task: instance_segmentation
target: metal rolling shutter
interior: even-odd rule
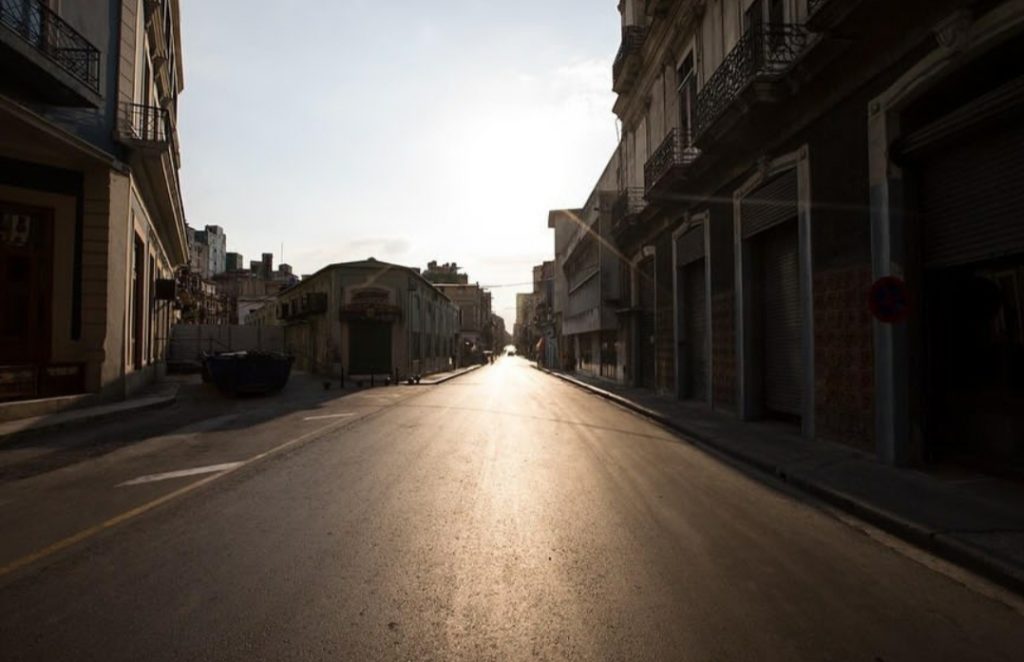
[[[355,320],[349,322],[349,364],[348,373],[354,375],[385,374],[391,374],[391,324],[373,321]]]
[[[682,325],[682,346],[680,350],[684,352],[684,360],[683,364],[686,374],[682,375],[683,383],[681,391],[684,396],[701,400],[706,400],[707,376],[706,290],[705,269],[705,227],[698,224],[677,239],[677,263],[682,279],[681,285],[683,298]]]
[[[679,266],[682,266],[704,257],[705,251],[704,226],[698,225],[679,237],[677,241],[677,261]]]
[[[764,399],[766,408],[773,412],[800,415],[802,398],[801,352],[798,245],[797,226],[796,222],[788,222],[763,233],[757,239],[760,245],[762,262],[764,350]]]
[[[1024,252],[1024,121],[1018,119],[1015,124],[1002,129],[986,131],[954,144],[921,163],[919,170],[922,214],[924,219],[924,260],[927,267],[942,267],[981,261],[1005,255]]]
[[[684,277],[685,331],[687,377],[688,381],[687,396],[699,400],[707,400],[707,352],[708,348],[706,328],[706,296],[705,259],[699,259],[686,265],[683,272]]]
[[[797,216],[797,170],[793,168],[776,177],[748,195],[741,202],[741,213],[742,235],[744,239]]]

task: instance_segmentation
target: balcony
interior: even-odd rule
[[[647,205],[644,195],[644,189],[639,187],[629,187],[619,193],[611,206],[610,215],[612,226],[612,233],[616,235],[620,234],[634,224]]]
[[[791,24],[766,24],[747,31],[704,85],[697,97],[695,143],[710,142],[717,136],[723,134],[730,120],[757,104],[776,102],[788,91],[782,83],[809,43],[810,34],[804,26]]]
[[[0,0],[0,60],[4,67],[4,78],[46,103],[85,107],[98,107],[102,101],[100,94],[100,53],[97,48],[40,0]]]
[[[627,93],[636,81],[641,67],[641,54],[647,35],[647,29],[641,26],[628,26],[623,28],[621,45],[613,64],[613,91],[619,94]]]
[[[700,155],[700,150],[693,146],[691,137],[688,132],[674,127],[669,133],[663,142],[652,154],[646,163],[644,170],[646,195],[652,197],[669,193],[675,184],[685,179],[692,165]]]
[[[173,260],[183,262],[187,260],[184,218],[179,187],[178,170],[177,138],[167,110],[160,107],[126,102],[120,107],[116,132],[117,140],[127,148],[126,159],[136,177],[154,204],[151,210],[156,212],[156,227],[162,234]]]
[[[122,107],[118,123],[118,135],[120,140],[127,145],[140,149],[161,150],[168,146],[171,137],[168,114],[166,110],[159,107],[130,103],[126,103]]]

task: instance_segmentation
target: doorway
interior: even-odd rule
[[[41,365],[49,361],[51,348],[53,229],[52,212],[47,209],[27,207],[0,202],[0,364],[16,363]]]
[[[392,366],[392,350],[391,345],[392,323],[369,320],[353,320],[348,322],[349,336],[349,374],[356,375],[366,375],[391,374]]]

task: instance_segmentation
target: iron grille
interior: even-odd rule
[[[623,28],[621,44],[613,64],[613,79],[617,80],[622,72],[626,62],[630,56],[637,54],[641,51],[645,41],[647,32],[646,28],[639,26],[628,26]]]
[[[748,85],[758,79],[771,79],[784,75],[804,50],[809,39],[809,33],[804,26],[792,24],[765,24],[750,29],[740,39],[698,94],[696,106],[696,132],[698,136],[708,129],[711,125]]]
[[[639,187],[629,187],[619,193],[611,208],[611,217],[613,229],[618,230],[624,225],[628,224],[631,219],[642,212],[646,206],[646,202],[644,198],[644,189]]]
[[[69,74],[95,92],[99,94],[100,51],[40,0],[0,0],[0,24],[12,31]]]
[[[652,154],[646,163],[644,170],[646,191],[651,191],[673,168],[690,166],[701,153],[692,144],[692,138],[689,132],[677,128],[673,128],[662,143]]]
[[[123,105],[121,120],[121,137],[134,142],[153,143],[163,144],[169,140],[168,115],[166,110],[158,107],[131,103],[127,103]]]

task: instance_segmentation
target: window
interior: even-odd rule
[[[755,0],[748,9],[744,12],[744,32],[750,32],[761,27],[764,22],[764,11],[763,0]]]
[[[145,284],[145,245],[141,238],[136,234],[134,238],[133,268],[131,274],[131,364],[136,369],[140,369],[144,363],[143,342],[144,318],[142,309]]]
[[[695,105],[697,93],[693,54],[691,51],[684,59],[678,70],[678,86],[677,90],[680,98],[680,124],[684,146],[691,146],[695,121]]]

